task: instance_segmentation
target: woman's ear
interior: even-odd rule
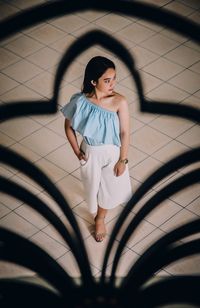
[[[96,81],[92,80],[91,79],[91,84],[94,86],[96,86]]]

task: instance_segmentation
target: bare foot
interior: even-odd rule
[[[106,231],[104,219],[106,218],[104,217],[100,217],[96,216],[95,219],[95,238],[97,242],[102,242],[106,235]]]

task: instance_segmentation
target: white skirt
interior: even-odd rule
[[[81,145],[81,149],[85,154],[87,161],[81,160],[81,173],[82,181],[84,186],[85,194],[85,198],[89,208],[89,211],[93,214],[97,213],[98,205],[102,208],[107,209],[111,209],[123,203],[126,203],[132,196],[132,191],[129,174],[128,168],[127,164],[124,173],[120,176],[115,176],[114,171],[114,167],[119,159],[120,152],[120,148],[114,145],[106,145],[92,146],[87,144],[83,141]]]

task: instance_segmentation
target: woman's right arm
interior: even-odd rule
[[[80,159],[84,159],[85,158],[83,152],[82,153],[79,147],[75,131],[74,130],[71,126],[71,124],[70,120],[66,119],[65,120],[65,133],[70,144],[75,154],[78,158],[80,161]]]

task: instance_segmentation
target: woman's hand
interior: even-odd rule
[[[81,149],[76,155],[79,160],[82,160],[87,161],[85,154]]]
[[[119,161],[115,164],[114,171],[115,176],[121,176],[124,172],[126,168],[126,165],[122,162]]]

